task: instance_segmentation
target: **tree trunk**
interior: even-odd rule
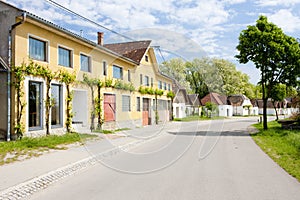
[[[66,116],[67,114],[66,118],[67,116],[66,124],[66,128],[68,133],[72,132],[71,131],[71,122],[72,124],[70,117],[71,114],[69,113],[71,112],[70,107],[70,99],[69,101],[70,97],[70,89],[68,84],[66,87],[67,91],[67,95],[68,101],[67,99],[67,103],[66,107],[67,105],[67,109]]]
[[[265,93],[265,84],[262,80],[263,84],[262,82],[262,88],[263,104],[263,126],[264,130],[267,130],[268,129],[267,120],[267,104],[268,98]]]
[[[102,125],[103,123],[101,119],[102,115],[102,112],[98,112],[98,120],[97,129],[102,130]],[[97,104],[100,104],[101,100],[101,88],[98,84],[97,89],[98,95],[97,93],[98,97],[98,101]],[[101,108],[101,105],[96,105],[100,108]]]
[[[280,120],[279,119],[278,114],[278,112],[275,105],[275,101],[272,101],[273,106],[275,110],[276,116],[276,121]]]
[[[158,109],[157,100],[158,102],[157,98],[157,94],[155,94],[155,105],[156,103],[155,108],[155,121],[157,125],[158,123]]]
[[[91,132],[95,129],[94,125],[95,119],[95,103],[94,94],[94,90],[93,86],[94,85],[90,86],[92,99],[92,103],[91,118],[91,123],[90,128]]]
[[[46,87],[46,117],[45,121],[46,125],[46,135],[50,135],[50,114],[51,104],[50,89],[50,82],[51,81],[47,80]]]
[[[171,103],[170,101],[171,105],[170,118],[171,121],[173,121],[173,98],[171,98]]]

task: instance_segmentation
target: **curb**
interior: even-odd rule
[[[58,169],[47,173],[20,184],[13,186],[2,191],[0,191],[0,200],[12,200],[21,199],[29,196],[41,190],[46,188],[52,184],[64,178],[68,177],[77,173],[84,169],[85,169],[98,163],[98,160],[102,158],[106,158],[110,156],[114,156],[122,151],[125,151],[137,146],[146,143],[154,138],[147,140],[142,140],[131,142],[127,144],[110,149],[90,157],[81,160],[63,167],[59,168]]]

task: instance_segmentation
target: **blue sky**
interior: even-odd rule
[[[244,65],[239,64],[234,57],[238,53],[236,49],[239,33],[249,25],[253,25],[260,15],[266,15],[270,21],[282,28],[285,33],[296,38],[300,37],[300,0],[253,0],[249,1],[243,0],[155,0],[90,0],[86,1],[78,0],[53,0],[56,2],[79,14],[84,16],[110,29],[137,40],[146,39],[153,39],[152,45],[160,46],[163,51],[163,56],[166,60],[172,55],[176,54],[188,60],[196,57],[207,56],[227,59],[235,63],[238,69],[249,75],[252,83],[256,83],[259,78],[259,73],[252,63]],[[118,41],[123,41],[125,39],[100,27],[87,22],[54,6],[46,0],[6,0],[6,2],[38,15],[43,18],[62,26],[78,34],[82,31],[83,36],[96,42],[96,35],[97,31],[101,31],[105,34],[104,42],[107,43]],[[160,56],[159,60],[163,60]]]

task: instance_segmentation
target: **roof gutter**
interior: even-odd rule
[[[23,12],[22,15],[22,20],[12,25],[9,31],[8,46],[9,46],[8,57],[8,61],[7,80],[8,84],[7,89],[7,96],[8,94],[7,101],[7,105],[8,103],[7,110],[7,131],[7,141],[10,141],[11,139],[11,101],[11,86],[10,88],[11,76],[12,58],[12,31],[18,26],[22,24],[26,21],[26,12]]]

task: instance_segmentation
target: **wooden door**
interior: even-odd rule
[[[105,122],[115,121],[116,109],[116,99],[114,94],[104,94],[104,118]]]
[[[143,107],[142,118],[142,122],[143,126],[149,125],[150,123],[149,116],[149,112],[150,108],[149,99],[147,98],[143,98]]]

